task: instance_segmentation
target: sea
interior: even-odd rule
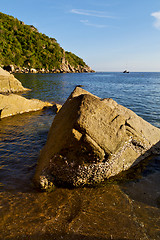
[[[122,176],[108,180],[97,186],[75,188],[71,189],[67,188],[57,188],[52,192],[42,192],[34,186],[32,179],[34,175],[37,161],[40,151],[45,144],[49,129],[55,116],[55,112],[51,109],[45,109],[36,112],[21,114],[11,117],[5,118],[0,121],[0,239],[83,239],[87,240],[122,239],[150,239],[160,239],[160,155],[156,156],[152,156],[143,164],[127,172]],[[33,98],[56,103],[63,104],[74,89],[78,85],[101,98],[112,98],[120,104],[132,110],[141,117],[160,129],[160,72],[133,72],[128,73],[110,72],[97,72],[93,73],[75,73],[53,74],[15,74],[15,77],[22,82],[23,86],[33,90],[28,92],[21,94],[28,99]]]

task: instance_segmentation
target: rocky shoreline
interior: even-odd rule
[[[30,90],[23,87],[21,83],[10,73],[0,68],[0,97],[0,119],[22,113],[40,110],[46,107],[51,107],[54,112],[58,112],[51,126],[46,144],[40,154],[34,179],[35,184],[46,190],[52,189],[56,185],[66,185],[71,186],[90,185],[99,183],[132,167],[152,154],[159,154],[160,150],[160,130],[145,121],[130,110],[120,105],[110,98],[102,99],[77,86],[71,94],[63,106],[54,103],[44,102],[37,99],[27,99],[14,93]]]
[[[7,93],[16,93],[21,92],[30,91],[30,89],[26,88],[23,87],[20,81],[17,80],[13,75],[14,74],[11,74],[7,71],[6,71],[0,67],[0,93],[6,94]]]
[[[79,65],[76,67],[71,66],[68,62],[69,61],[64,61],[61,65],[59,69],[53,68],[52,70],[44,69],[46,68],[37,69],[30,67],[18,67],[14,65],[10,65],[4,66],[3,64],[2,68],[10,73],[83,73],[96,72],[89,67],[87,66],[81,67],[83,66]]]
[[[44,102],[40,100],[36,99],[26,99],[26,98],[19,95],[17,95],[17,93],[21,93],[26,91],[30,91],[32,90],[23,87],[20,81],[17,80],[13,75],[6,71],[1,68],[0,69],[0,119],[18,114],[24,113],[26,112],[37,111],[42,109],[46,107],[53,107],[53,111],[58,112],[61,106],[57,104],[54,103]]]

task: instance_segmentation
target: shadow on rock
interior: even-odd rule
[[[28,235],[18,236],[14,238],[7,238],[8,240],[12,239],[13,240],[19,240],[23,239],[34,240],[63,240],[61,239],[66,240],[112,240],[110,239],[119,240],[131,240],[133,239],[121,238],[113,238],[112,236],[109,238],[104,238],[92,236],[87,236],[79,234],[71,233],[72,234],[60,233],[53,234],[47,233],[43,234]]]

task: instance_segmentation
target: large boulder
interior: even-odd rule
[[[114,176],[122,171],[126,170],[138,163],[149,155],[155,153],[160,153],[160,130],[138,116],[132,111],[120,105],[110,98],[105,99],[101,99],[78,87],[77,86],[55,117],[49,132],[46,144],[40,154],[34,179],[36,183],[45,189],[50,188],[55,184],[66,184],[76,186],[80,185],[98,183],[109,177]]]
[[[19,81],[11,74],[0,67],[0,93],[12,93],[21,92],[29,90],[29,89],[23,87],[20,81]]]
[[[51,107],[52,105],[52,104],[48,102],[44,102],[40,100],[34,99],[27,99],[23,97],[16,94],[12,94],[6,95],[0,94],[0,119],[3,118],[18,114],[24,113],[27,112],[40,110],[44,108],[45,107]]]

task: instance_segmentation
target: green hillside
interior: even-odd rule
[[[13,65],[17,67],[23,68],[48,69],[49,71],[64,68],[62,69],[68,68],[71,72],[77,69],[81,69],[83,72],[83,68],[89,69],[88,67],[82,59],[78,57],[74,54],[69,52],[65,52],[61,46],[57,43],[56,39],[50,38],[44,34],[38,32],[38,31],[35,27],[31,25],[27,25],[15,18],[6,14],[0,13],[0,65]]]

